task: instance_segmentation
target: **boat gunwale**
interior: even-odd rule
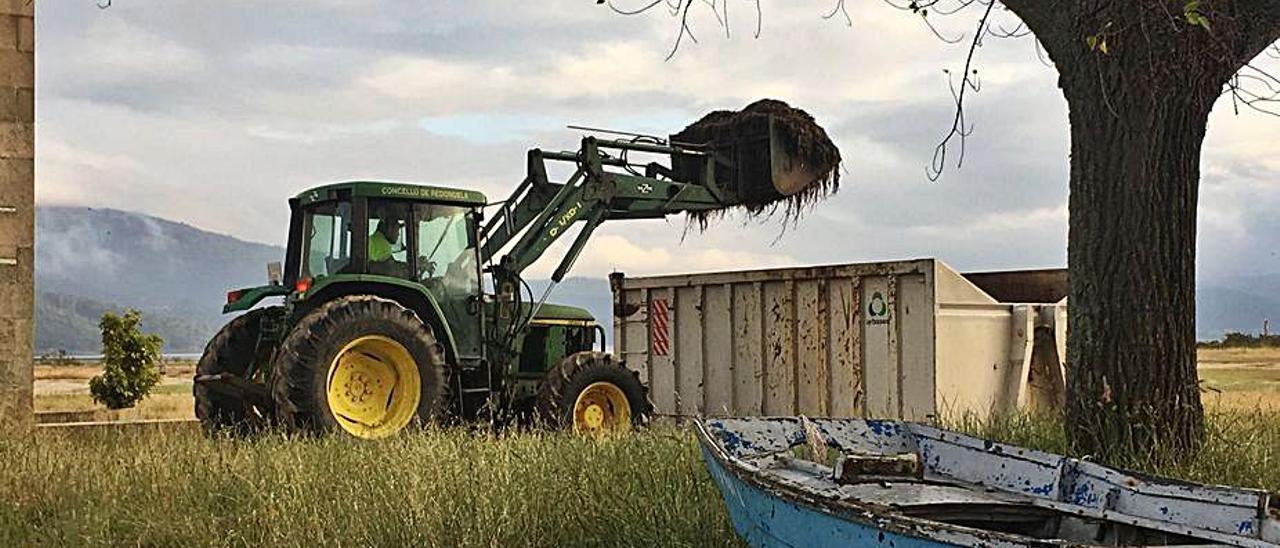
[[[868,504],[864,501],[824,497],[802,488],[768,478],[763,469],[751,470],[745,458],[730,456],[721,442],[709,432],[707,423],[725,418],[699,418],[694,420],[699,443],[725,470],[744,483],[768,493],[777,494],[780,498],[871,528],[948,543],[958,542],[935,534],[955,534],[1012,543],[1019,546],[1036,547],[1075,547],[1106,548],[1107,545],[1077,543],[1060,539],[1044,539],[971,527],[895,513]],[[1259,537],[1250,537],[1185,526],[1104,509],[1092,509],[1067,502],[1026,496],[1026,503],[1031,506],[1077,516],[1142,527],[1162,532],[1235,546],[1264,548],[1277,546]],[[920,424],[931,430],[968,439],[992,442],[1002,446],[1023,449],[1095,466],[1115,474],[1125,474],[1129,472],[1094,463],[1028,448],[1023,448],[939,429],[930,425]],[[1226,487],[1170,479],[1171,483],[1204,487]],[[1145,481],[1166,479],[1152,474],[1133,474]],[[749,417],[734,420],[776,420],[790,417]],[[918,423],[890,420],[888,422],[912,427]],[[1266,491],[1244,488],[1229,488],[1268,494]],[[1001,455],[1010,458],[1029,460],[1015,455]],[[958,486],[971,487],[961,481]],[[1019,494],[1000,491],[1011,496]],[[869,420],[853,418],[847,420]]]
[[[819,496],[795,487],[766,479],[763,473],[745,468],[741,459],[729,456],[706,429],[704,418],[694,421],[700,444],[726,471],[744,483],[768,493],[781,493],[780,498],[800,504],[807,508],[867,527],[913,537],[951,544],[961,543],[968,539],[945,538],[948,533],[978,540],[1006,542],[1019,547],[1088,547],[1089,545],[1059,542],[957,525],[928,519],[885,512],[881,509],[864,504]]]

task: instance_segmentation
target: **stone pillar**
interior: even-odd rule
[[[33,425],[34,283],[34,69],[34,0],[0,0],[0,435],[18,435],[30,431]]]

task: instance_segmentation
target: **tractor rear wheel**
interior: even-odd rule
[[[567,356],[549,372],[539,393],[537,404],[539,416],[553,426],[561,428],[572,428],[575,433],[593,435],[625,432],[644,424],[653,409],[647,397],[647,392],[636,373],[629,370],[607,353],[587,351]]]
[[[243,378],[254,360],[263,319],[272,316],[283,314],[283,307],[273,306],[249,311],[231,320],[208,343],[196,367],[195,376],[230,374]],[[253,405],[244,399],[218,390],[203,382],[193,382],[194,412],[207,432],[213,432],[225,430],[245,434],[266,423],[265,410],[255,410]]]
[[[344,432],[354,437],[368,439],[385,438],[399,433],[415,422],[422,423],[437,419],[443,411],[445,384],[445,359],[430,327],[414,312],[391,300],[365,295],[339,298],[324,304],[301,319],[283,342],[273,367],[272,390],[279,420],[292,431],[313,433]]]

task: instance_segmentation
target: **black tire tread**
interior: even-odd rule
[[[428,364],[418,364],[425,397],[419,407],[418,420],[423,421],[435,420],[444,414],[447,391],[445,360],[430,326],[413,311],[392,300],[370,295],[353,295],[337,298],[324,304],[307,314],[292,328],[282,344],[273,364],[271,390],[276,406],[276,416],[285,428],[293,432],[322,433],[340,429],[317,400],[315,367],[326,367],[325,354],[339,350],[344,341],[340,341],[340,331],[354,323],[379,323],[407,328],[416,340],[405,345],[414,354],[413,347],[425,348]]]
[[[648,388],[640,381],[638,373],[627,368],[610,354],[597,351],[583,351],[566,356],[546,375],[535,402],[538,419],[556,428],[568,428],[572,426],[572,408],[580,392],[592,383],[599,381],[610,381],[621,388],[630,402],[633,425],[640,426],[646,424],[654,409],[648,397]]]
[[[262,319],[269,315],[282,313],[283,307],[273,306],[249,311],[233,319],[221,328],[206,346],[196,366],[195,377],[225,373],[243,376],[254,358]],[[247,432],[256,426],[251,419],[252,406],[244,400],[216,392],[201,383],[193,383],[194,412],[207,432],[230,430],[238,432]]]

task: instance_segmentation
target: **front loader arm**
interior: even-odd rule
[[[537,260],[579,220],[585,224],[552,276],[554,282],[561,281],[582,251],[593,232],[604,220],[660,218],[668,214],[720,208],[725,205],[710,186],[672,180],[666,167],[653,163],[643,166],[624,160],[626,152],[673,154],[710,158],[699,152],[669,146],[621,141],[600,141],[593,137],[585,137],[578,153],[530,151],[528,176],[481,231],[481,261],[488,263],[519,234],[519,239],[509,250],[500,263],[503,268],[517,275]],[[551,183],[547,177],[546,164],[548,160],[576,163],[576,170],[565,184]],[[615,158],[601,152],[601,147],[623,151],[621,157]],[[605,166],[626,168],[628,172],[607,171]],[[645,168],[645,175],[640,175],[634,168]]]

